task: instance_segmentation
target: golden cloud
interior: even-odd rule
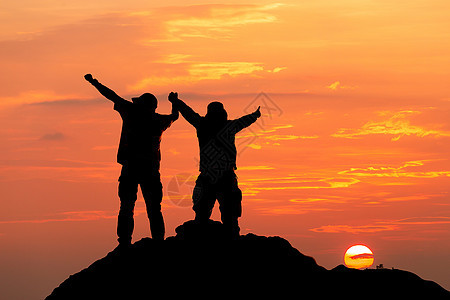
[[[363,233],[372,233],[384,231],[390,231],[398,229],[398,227],[394,225],[366,225],[360,226],[340,225],[328,225],[315,228],[309,230],[311,231],[321,233],[350,233],[354,234]]]
[[[450,177],[450,171],[411,171],[407,170],[407,168],[424,166],[426,161],[425,159],[420,161],[413,161],[405,162],[403,165],[396,167],[385,166],[360,168],[351,168],[348,170],[338,172],[338,174],[344,175],[348,175],[360,177],[394,177],[398,178],[401,177],[424,178],[434,178],[444,176]]]
[[[183,56],[177,56],[175,57],[171,57],[172,63],[186,63],[186,68],[182,73],[188,73],[185,75],[177,75],[173,76],[155,75],[147,77],[128,87],[130,91],[137,91],[156,86],[165,86],[177,84],[186,85],[195,83],[204,80],[218,80],[225,76],[235,77],[241,75],[251,74],[257,71],[263,71],[264,69],[261,63],[255,62],[212,62],[194,63],[183,61]]]
[[[336,203],[340,204],[348,202],[342,197],[336,196],[330,196],[326,198],[298,198],[290,199],[289,201],[293,203],[302,204],[308,204],[327,203]]]
[[[210,79],[219,79],[226,74],[230,76],[235,76],[243,74],[249,74],[254,72],[263,70],[261,63],[247,62],[209,62],[207,63],[197,63],[192,65],[188,70],[190,76],[197,80]]]
[[[288,68],[286,67],[276,67],[272,70],[268,70],[268,72],[270,72],[277,73],[286,69]]]
[[[327,225],[311,229],[310,231],[321,233],[350,233],[354,234],[365,233],[373,233],[385,231],[390,231],[399,230],[405,228],[405,226],[418,225],[443,225],[450,224],[450,217],[445,217],[437,216],[435,217],[417,217],[394,220],[388,220],[378,221],[372,224],[366,225]]]
[[[273,186],[267,186],[266,182],[263,186],[255,186],[249,187],[249,189],[258,191],[267,190],[265,191],[278,190],[292,190],[315,189],[328,189],[343,188],[347,188],[351,186],[360,182],[358,179],[350,178],[320,178],[315,180],[313,179],[304,179],[293,177],[287,177],[293,179],[275,180],[271,180],[270,182]]]
[[[363,136],[376,134],[393,135],[392,141],[397,141],[404,136],[411,136],[424,137],[428,136],[441,137],[446,137],[450,136],[450,132],[432,129],[427,129],[423,127],[415,125],[411,125],[409,120],[407,118],[413,115],[421,113],[418,111],[400,111],[395,113],[389,112],[384,112],[379,115],[390,117],[386,120],[378,121],[370,121],[365,124],[359,129],[342,128],[338,130],[338,132],[331,135],[334,137],[355,139]]]
[[[446,224],[450,224],[450,217],[435,216],[433,217],[418,217],[406,218],[392,221],[395,222],[393,223],[404,225],[427,225]]]
[[[262,146],[258,144],[250,143],[252,144],[247,144],[249,145],[245,146],[253,149],[258,150],[262,148]]]
[[[294,127],[294,126],[290,124],[284,125],[276,125],[272,127],[268,127],[263,129],[261,129],[256,132],[250,131],[252,130],[247,130],[247,133],[243,133],[236,137],[237,139],[256,138],[260,138],[271,141],[295,140],[300,139],[317,139],[320,137],[316,135],[304,135],[282,134],[271,134],[277,132],[282,129],[286,129]]]
[[[351,86],[343,85],[339,82],[341,81],[335,81],[335,82],[325,87],[334,91],[338,90],[339,89],[350,89],[352,90],[356,88],[355,86]]]
[[[262,165],[260,166],[248,166],[240,167],[239,170],[272,170],[276,168],[269,166]]]
[[[286,206],[277,206],[275,207],[267,207],[259,208],[255,209],[258,210],[261,214],[266,215],[297,215],[304,214],[308,213],[312,211],[328,211],[332,209],[324,208],[315,208],[299,209],[298,207]]]
[[[341,82],[337,81],[333,83],[326,87],[332,90],[336,90],[340,84],[340,83]]]
[[[194,6],[197,10],[196,14],[187,16],[182,16],[165,22],[168,34],[168,40],[181,40],[185,38],[197,37],[208,38],[225,38],[229,36],[231,31],[234,27],[252,24],[265,23],[271,23],[277,21],[277,17],[269,12],[283,5],[279,3],[264,5],[206,5]]]
[[[301,138],[299,137],[301,136],[291,135],[271,135],[269,136],[263,136],[264,139],[273,140],[271,141],[288,140],[293,140]]]

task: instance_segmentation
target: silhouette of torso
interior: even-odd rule
[[[201,116],[180,99],[173,99],[174,102],[180,112],[189,123],[196,128],[200,151],[200,164],[199,168],[201,173],[209,173],[216,178],[220,177],[227,171],[232,171],[236,169],[236,160],[237,152],[235,144],[235,135],[243,129],[255,122],[260,115],[259,111],[246,115],[234,120],[227,120],[227,115],[222,104],[218,103],[222,110],[215,108],[215,113],[208,113],[205,117]]]
[[[196,128],[200,151],[200,172],[219,172],[237,169],[236,168],[236,160],[237,152],[235,144],[235,136],[237,132],[241,130],[236,125],[236,120],[227,120],[223,122],[216,122],[209,120],[205,117],[201,117],[199,124]]]
[[[189,119],[194,121],[190,123],[196,128],[200,151],[200,164],[199,168],[201,173],[208,173],[215,176],[221,176],[223,172],[237,170],[236,161],[237,151],[235,143],[235,135],[243,129],[256,121],[257,117],[252,114],[233,120],[228,120],[218,121],[214,119],[210,119],[206,117],[202,117],[195,113],[197,117]]]
[[[136,163],[143,164],[154,169],[159,169],[161,157],[160,148],[161,137],[163,132],[170,126],[174,119],[167,115],[162,115],[148,110],[144,110],[131,102],[125,101],[121,101],[114,104],[114,109],[118,111],[123,121],[119,147],[117,155],[117,160],[119,164]]]

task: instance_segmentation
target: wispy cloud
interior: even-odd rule
[[[268,126],[259,130],[255,131],[247,129],[236,137],[238,140],[241,139],[253,138],[256,139],[260,138],[264,140],[273,141],[275,142],[280,141],[285,141],[303,139],[317,139],[320,137],[317,135],[298,135],[290,133],[282,134],[277,132],[287,129],[293,128],[293,125],[289,124],[281,125]],[[278,134],[272,134],[276,132]]]
[[[417,217],[405,218],[392,221],[393,223],[401,225],[427,225],[446,224],[450,224],[450,217],[444,216],[435,216],[433,217]]]
[[[383,220],[377,221],[372,224],[366,225],[326,225],[311,229],[310,230],[314,232],[323,233],[350,233],[354,234],[367,233],[374,233],[378,232],[387,231],[403,230],[410,226],[416,226],[423,225],[421,226],[443,225],[450,224],[450,217],[434,216],[436,217],[416,217],[392,220]]]
[[[284,5],[280,3],[261,5],[225,5],[219,4],[197,5],[185,7],[175,7],[161,8],[160,12],[165,18],[159,20],[161,26],[159,32],[149,38],[143,38],[140,43],[149,47],[168,42],[172,45],[178,42],[184,42],[188,39],[218,39],[222,40],[232,38],[237,33],[236,29],[253,24],[270,23],[278,21],[273,11]],[[128,86],[129,90],[135,91],[157,86],[178,85],[188,85],[206,80],[217,80],[225,78],[232,78],[245,75],[258,77],[262,73],[279,73],[288,67],[282,66],[267,68],[259,61],[236,60],[236,61],[206,60],[191,54],[177,52],[160,55],[152,63],[171,65],[164,70],[145,77]],[[158,19],[158,10],[154,11],[133,13],[132,17],[142,17],[148,15]]]
[[[104,219],[109,219],[117,217],[117,212],[105,211],[72,211],[70,212],[65,212],[54,215],[46,218],[36,219],[15,220],[1,221],[0,220],[0,224],[39,224],[53,222],[69,222],[90,221],[94,221]]]
[[[274,167],[263,165],[259,166],[244,166],[239,168],[239,170],[252,170],[250,171],[257,170],[271,170],[275,169]]]
[[[429,194],[425,195],[419,195],[401,196],[384,198],[383,201],[386,202],[401,202],[414,201],[427,200],[433,198],[431,197],[441,196],[438,194]]]
[[[287,69],[287,67],[276,67],[272,70],[266,70],[269,72],[277,73]]]
[[[304,204],[309,204],[328,203],[338,203],[340,204],[348,202],[342,197],[336,196],[330,196],[326,198],[295,198],[288,200],[293,203]]]
[[[333,83],[326,87],[332,90],[335,90],[339,87],[340,83],[341,82],[337,81]]]
[[[340,81],[336,81],[332,83],[329,85],[325,87],[334,91],[341,89],[348,89],[352,90],[357,88],[354,86],[342,85]]]
[[[188,38],[224,38],[229,37],[233,29],[241,26],[262,23],[271,23],[277,21],[277,17],[270,12],[284,5],[280,3],[264,5],[202,5],[190,7],[190,14],[179,15],[175,18],[166,21],[167,35],[166,39],[170,41]]]
[[[49,133],[44,135],[39,139],[42,141],[61,141],[65,139],[66,137],[63,133],[59,132],[54,132],[56,133]]]
[[[17,159],[13,160],[4,160],[0,161],[0,177],[5,176],[10,179],[30,180],[38,178],[41,179],[50,179],[59,181],[78,182],[110,182],[116,179],[117,173],[117,166],[113,161],[109,162],[102,162],[92,161],[94,162],[63,159]],[[32,148],[28,151],[44,151],[47,149],[36,149]]]
[[[373,254],[369,253],[361,253],[363,254],[359,254],[351,256],[350,255],[350,259],[356,260],[357,259],[372,259],[374,258]]]
[[[184,69],[182,73],[188,73],[185,75],[177,75],[171,76],[158,75],[150,76],[140,80],[136,83],[129,86],[130,91],[136,91],[145,89],[149,87],[170,85],[177,84],[182,84],[184,85],[198,82],[204,80],[218,80],[225,76],[234,77],[242,75],[251,74],[258,71],[262,71],[265,69],[260,62],[246,62],[238,61],[236,62],[184,62]]]
[[[398,226],[392,225],[381,225],[375,224],[377,225],[364,225],[360,226],[340,225],[327,225],[316,228],[310,229],[311,231],[321,233],[350,233],[354,234],[365,233],[372,233],[386,231],[390,231],[398,229]]]
[[[226,74],[230,76],[234,76],[244,74],[249,74],[254,72],[263,70],[261,63],[249,62],[241,62],[215,62],[197,63],[192,65],[188,70],[189,74],[193,77],[199,80],[208,79],[219,79]]]
[[[450,171],[412,171],[411,168],[421,167],[425,165],[426,160],[422,160],[420,161],[412,161],[406,162],[402,165],[396,167],[390,166],[382,166],[359,168],[351,168],[348,170],[341,171],[337,174],[346,175],[360,177],[400,177],[423,178],[434,178],[444,176],[450,177]]]
[[[337,133],[331,135],[334,137],[343,138],[359,138],[363,136],[380,134],[387,135],[393,135],[392,141],[396,141],[405,136],[410,136],[425,137],[429,136],[438,137],[450,137],[450,132],[436,129],[427,129],[427,128],[411,124],[408,118],[421,113],[418,111],[409,111],[389,112],[384,112],[379,114],[383,117],[387,117],[389,118],[379,121],[370,121],[365,124],[359,129],[343,128],[339,129]]]
[[[2,77],[5,88],[0,99],[0,106],[7,104],[29,103],[88,98],[82,76],[83,72],[88,72],[93,65],[104,66],[96,71],[98,76],[109,73],[114,61],[120,60],[122,66],[120,74],[113,75],[119,95],[121,88],[133,93],[149,88],[153,90],[163,87],[178,85],[189,85],[207,80],[233,79],[240,76],[259,78],[263,75],[275,76],[288,67],[272,65],[266,67],[264,61],[248,59],[247,55],[232,58],[221,55],[214,59],[204,50],[206,41],[185,44],[186,39],[195,38],[213,39],[220,42],[231,37],[240,38],[240,28],[254,24],[269,24],[278,20],[275,12],[284,4],[274,3],[261,5],[225,5],[217,4],[163,7],[130,13],[118,12],[99,15],[86,20],[60,26],[32,35],[20,40],[0,41],[0,60],[6,75]],[[62,62],[64,66],[64,73],[60,67]],[[53,79],[57,77],[58,83]]]
[[[315,211],[320,211],[320,212],[333,210],[329,208],[302,208],[285,205],[283,206],[278,206],[264,207],[254,209],[257,210],[260,214],[265,215],[300,215],[309,213]]]
[[[302,137],[295,135],[269,135],[267,136],[263,136],[264,139],[275,141],[284,140],[294,140],[299,139]],[[308,138],[315,138],[313,137],[305,137]]]
[[[0,97],[0,106],[15,104],[31,104],[54,103],[61,103],[61,102],[73,104],[74,103],[84,103],[87,101],[79,100],[71,100],[74,99],[80,98],[79,95],[71,94],[59,94],[53,91],[47,90],[31,90],[29,91],[24,91],[17,95],[13,96],[6,96]]]
[[[0,166],[5,167],[14,166],[29,167],[57,169],[57,168],[78,169],[91,169],[96,168],[100,169],[115,168],[115,162],[105,162],[91,161],[77,160],[61,158],[53,158],[55,159],[47,160],[44,159],[38,160],[29,159],[25,160],[0,160]]]
[[[251,144],[246,145],[246,147],[251,148],[257,150],[261,149],[262,147],[261,145],[253,143],[249,143]]]
[[[328,189],[347,188],[351,186],[360,182],[358,179],[352,178],[327,178],[307,179],[296,177],[290,177],[290,179],[286,180],[277,181],[271,180],[270,183],[266,182],[262,185],[255,185],[249,186],[249,189],[257,191],[287,190],[293,190],[316,189]]]

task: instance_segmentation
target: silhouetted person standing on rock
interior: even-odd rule
[[[162,115],[155,112],[157,105],[157,99],[153,94],[145,93],[138,97],[132,98],[132,102],[125,100],[93,78],[91,74],[86,74],[85,79],[93,85],[101,94],[114,103],[114,109],[118,111],[123,121],[120,142],[117,156],[117,160],[122,166],[119,182],[118,192],[120,199],[120,208],[117,229],[118,239],[120,246],[126,246],[130,244],[134,227],[134,209],[137,198],[138,185],[140,185],[146,206],[151,230],[152,238],[162,240],[165,234],[164,222],[161,210],[162,192],[162,186],[159,173],[161,156],[160,145],[162,133],[179,117],[178,111],[172,106],[172,113],[168,115]]]
[[[235,173],[237,152],[235,144],[235,135],[240,131],[255,122],[261,116],[260,107],[253,113],[234,120],[228,120],[227,113],[222,103],[218,102],[211,102],[207,108],[207,113],[203,118],[185,103],[178,98],[178,94],[173,92],[169,94],[169,99],[176,107],[187,121],[196,128],[200,151],[200,174],[196,181],[196,185],[193,192],[193,209],[196,215],[195,218],[197,222],[206,222],[210,218],[216,199],[218,200],[221,214],[221,219],[225,229],[230,236],[235,237],[239,235],[239,230],[238,219],[241,215],[242,209],[241,205],[242,197],[242,193],[238,186],[237,177]]]

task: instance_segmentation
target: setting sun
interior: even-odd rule
[[[373,253],[367,246],[361,245],[355,245],[351,247],[345,252],[344,259],[345,265],[350,268],[360,269],[365,268],[372,266],[374,259]]]

